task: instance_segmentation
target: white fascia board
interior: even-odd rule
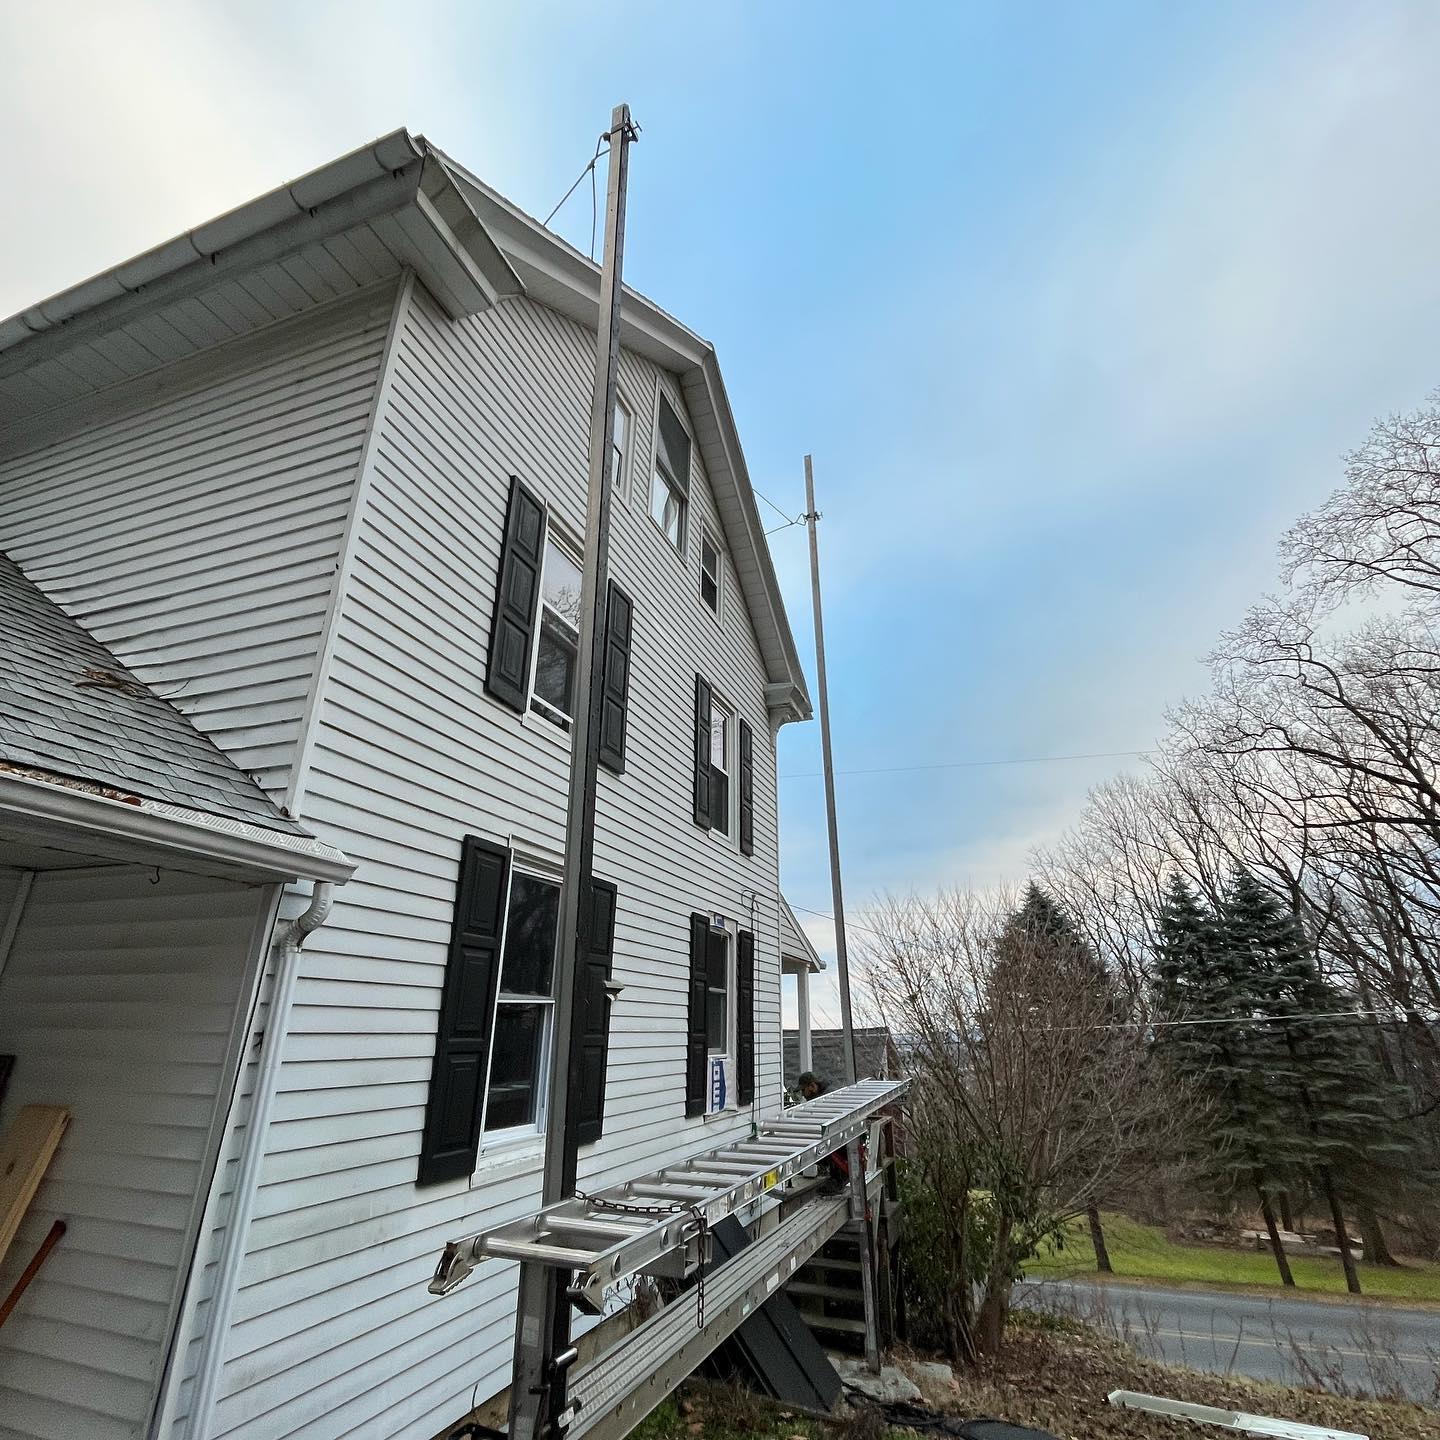
[[[283,881],[302,879],[344,884],[356,867],[341,851],[313,837],[290,834],[161,802],[140,799],[134,804],[71,787],[0,773],[0,828],[11,830],[36,843],[122,860],[164,864],[168,861],[185,870],[218,866],[212,873],[243,873],[260,880]]]
[[[249,271],[365,222],[393,215],[402,222],[405,256],[454,318],[481,310],[501,296],[520,292],[523,284],[441,162],[405,131],[399,131],[324,167],[0,323],[0,375],[13,374],[136,315],[209,288],[226,276]]]

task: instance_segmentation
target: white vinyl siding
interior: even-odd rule
[[[57,1440],[131,1440],[144,1435],[165,1355],[166,1338],[208,1170],[205,1153],[215,1125],[247,961],[273,890],[187,874],[114,866],[37,874],[0,983],[0,1051],[18,1056],[0,1119],[3,1127],[26,1102],[69,1106],[73,1119],[0,1273],[0,1294],[6,1293],[57,1217],[69,1228],[0,1334],[0,1435]],[[0,873],[0,901],[8,895],[5,871]]]
[[[285,790],[310,687],[351,494],[373,401],[395,286],[389,284],[171,367],[165,372],[8,432],[0,425],[0,546],[35,583],[278,797]]]
[[[485,696],[482,685],[510,474],[531,485],[571,533],[582,533],[593,335],[528,299],[453,324],[417,286],[377,440],[371,496],[356,541],[302,819],[360,863],[327,924],[307,944],[212,1437],[332,1440],[358,1433],[428,1440],[507,1383],[513,1342],[514,1267],[482,1268],[457,1294],[437,1300],[424,1285],[446,1238],[525,1213],[539,1196],[538,1159],[481,1158],[473,1183],[414,1185],[463,836],[469,832],[559,860],[569,753],[539,717],[522,718]],[[749,1133],[749,1112],[710,1121],[684,1119],[685,1000],[691,911],[723,914],[756,932],[757,1104],[762,1113],[780,1105],[778,909],[774,758],[757,639],[730,575],[720,626],[698,601],[695,559],[679,556],[650,518],[644,491],[613,513],[611,575],[635,600],[625,776],[600,775],[595,874],[618,885],[615,979],[604,1140],[581,1154],[581,1185],[596,1186]],[[713,678],[755,729],[755,854],[720,847],[692,822],[694,672]],[[625,394],[682,401],[676,380],[626,352],[620,378]],[[692,457],[690,508],[719,532],[719,520],[698,453]],[[649,456],[654,437],[635,429],[631,453]]]

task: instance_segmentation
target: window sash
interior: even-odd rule
[[[617,399],[613,414],[613,441],[612,445],[613,465],[613,494],[620,495],[624,493],[626,482],[626,464],[629,451],[631,431],[631,417],[627,407]]]
[[[579,638],[579,589],[556,589],[557,573],[562,565],[574,574],[564,575],[574,588],[578,584],[581,568],[579,560],[557,538],[547,521],[547,532],[544,546],[540,608],[532,657],[530,708],[568,732],[573,721],[577,678]]]
[[[669,541],[679,550],[683,548],[685,509],[685,495],[657,457],[652,474],[649,506],[651,516]]]
[[[703,602],[717,614],[719,613],[720,587],[720,566],[718,549],[707,530],[702,531],[700,557],[700,596]]]
[[[553,1043],[554,979],[558,958],[559,883],[551,876],[519,868],[512,862],[507,887],[504,924],[499,950],[500,980],[491,1021],[491,1035],[481,1123],[481,1148],[544,1132],[548,1107],[549,1054]],[[545,908],[554,914],[551,944],[553,954],[548,969],[548,993],[532,993],[504,988],[517,977],[517,967],[508,962],[518,918],[514,913],[518,880],[522,887],[544,887],[555,894],[546,897]],[[513,1057],[500,1055],[502,1038],[516,1011],[531,1011],[535,1023],[528,1056],[521,1068],[513,1065]],[[525,1112],[517,1119],[512,1102],[519,1096]],[[528,1083],[519,1077],[522,1068],[528,1071]],[[496,1080],[498,1062],[502,1067],[498,1086]],[[492,1099],[500,1102],[492,1110]]]

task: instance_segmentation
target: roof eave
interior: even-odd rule
[[[254,878],[278,881],[302,879],[344,884],[356,867],[341,851],[313,837],[283,834],[254,825],[156,801],[128,803],[73,788],[9,774],[0,774],[0,822],[19,821],[26,840],[71,849],[84,845],[85,851],[117,860],[143,859],[147,864],[172,862],[179,868],[215,869],[215,873],[243,873]]]
[[[24,369],[83,339],[109,330],[133,314],[180,299],[214,285],[224,277],[265,264],[370,219],[393,214],[402,217],[410,262],[452,318],[477,312],[504,295],[521,292],[523,285],[440,160],[402,129],[5,320],[0,320],[0,376]]]

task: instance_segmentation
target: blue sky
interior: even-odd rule
[[[1381,4],[626,5],[621,14],[581,5],[0,3],[0,51],[18,59],[0,101],[15,207],[0,241],[0,314],[47,294],[400,124],[425,132],[534,213],[546,214],[587,159],[615,101],[628,99],[645,134],[633,158],[626,277],[717,343],[756,485],[791,514],[802,509],[802,454],[814,452],[820,493],[837,758],[841,770],[1136,750],[1155,742],[1166,705],[1205,683],[1199,656],[1272,578],[1277,535],[1340,479],[1339,456],[1380,412],[1412,406],[1439,382],[1436,148],[1440,7]],[[1022,880],[1028,851],[1075,819],[1088,787],[1130,762],[1115,758],[841,777],[840,812],[850,906],[885,888]],[[796,905],[829,911],[819,779],[782,779],[784,886]],[[804,539],[797,527],[771,540],[802,650],[810,651]],[[818,771],[818,731],[813,725],[783,732],[781,775]],[[583,186],[555,223],[588,247],[590,198]]]

